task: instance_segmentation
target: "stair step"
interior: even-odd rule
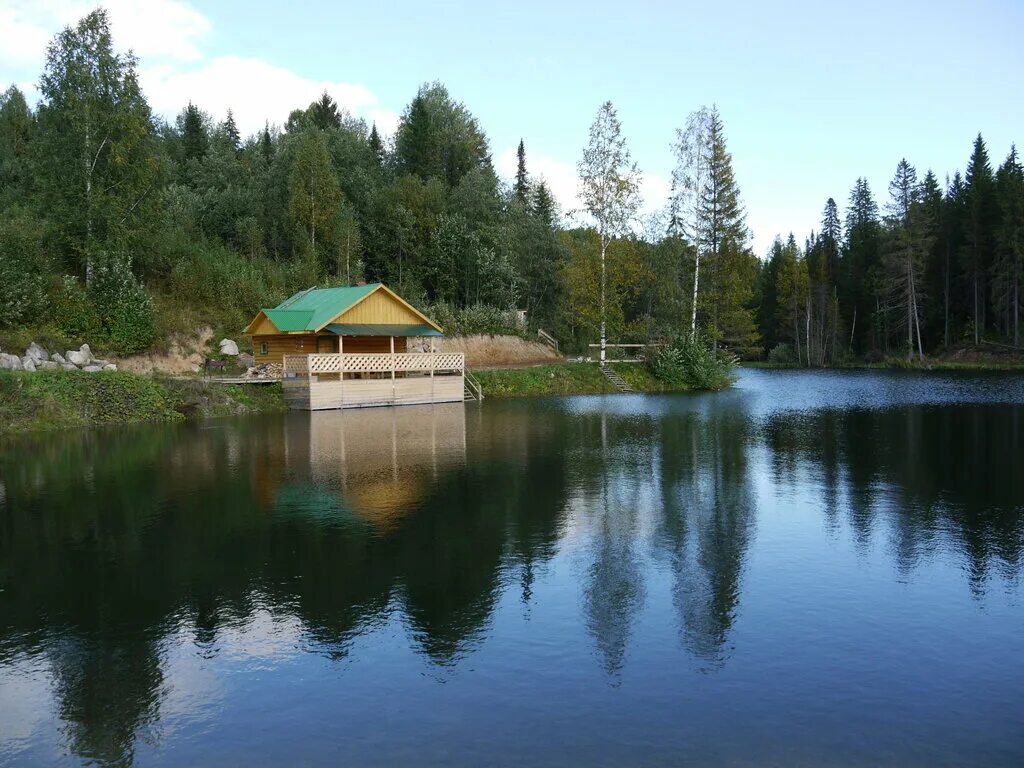
[[[607,366],[601,364],[600,369],[602,373],[606,378],[619,392],[631,393],[636,391],[618,375],[614,370]]]

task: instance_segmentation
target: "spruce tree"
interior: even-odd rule
[[[372,125],[368,140],[369,147],[373,158],[377,166],[382,167],[384,160],[384,148],[383,143],[376,126],[375,121]]]
[[[887,251],[887,283],[890,291],[891,305],[898,311],[896,316],[899,326],[905,323],[908,357],[912,357],[916,346],[919,358],[923,360],[923,347],[920,330],[920,307],[923,303],[921,274],[925,255],[931,246],[928,234],[931,228],[921,203],[921,193],[915,168],[904,158],[898,164],[894,177],[889,186],[891,199],[887,206],[890,240]]]
[[[260,136],[260,152],[264,159],[269,162],[274,154],[274,144],[269,129],[269,123],[266,121],[264,130]]]
[[[32,168],[31,144],[35,130],[35,125],[32,113],[21,91],[12,85],[6,92],[0,95],[0,210],[27,197],[29,192],[33,175]]]
[[[533,193],[532,212],[539,219],[547,226],[551,228],[555,227],[555,221],[557,214],[557,206],[545,180],[541,180],[536,186]]]
[[[749,270],[748,233],[745,216],[732,166],[732,159],[727,150],[723,124],[717,108],[712,107],[707,139],[710,151],[705,184],[700,191],[697,210],[701,241],[706,247],[708,289],[705,293],[709,306],[707,322],[713,337],[724,340],[738,349],[752,348],[756,343],[756,330],[752,311],[749,305],[752,295],[753,275],[744,274]]]
[[[974,343],[979,344],[986,322],[986,276],[992,260],[992,232],[994,199],[993,194],[993,176],[984,140],[979,132],[974,144],[973,151],[966,170],[966,201],[964,261],[971,285],[970,296]]]
[[[858,178],[850,194],[846,217],[846,238],[841,270],[840,291],[840,305],[847,308],[848,315],[845,319],[845,326],[850,329],[851,344],[856,350],[863,351],[867,348],[878,349],[880,340],[881,298],[877,290],[879,284],[877,280],[880,255],[880,227],[878,209],[866,179]]]
[[[521,138],[517,150],[517,167],[514,188],[515,195],[519,201],[525,205],[529,195],[529,179],[527,171],[525,149],[523,140]]]
[[[207,130],[207,120],[205,116],[191,101],[178,118],[178,128],[181,139],[182,157],[184,161],[200,159],[206,155],[209,147],[209,138]]]
[[[1024,274],[1024,171],[1015,146],[1012,146],[1009,154],[996,174],[996,196],[1000,214],[998,226],[995,233],[995,266],[993,280],[998,305],[1001,310],[1004,333],[1018,347],[1020,343],[1021,285]]]
[[[337,104],[325,89],[320,98],[311,104],[307,112],[308,119],[312,125],[321,130],[337,129],[341,124],[341,117]]]
[[[240,149],[241,143],[241,138],[232,111],[229,107],[224,121],[221,125],[221,130],[230,149],[236,152]]]

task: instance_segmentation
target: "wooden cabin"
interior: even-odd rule
[[[364,285],[308,290],[297,293],[274,308],[262,309],[245,330],[252,340],[256,363],[275,363],[282,366],[285,399],[292,408],[307,410],[461,401],[480,390],[466,387],[464,357],[461,353],[435,353],[433,339],[444,334],[434,322],[381,283]]]

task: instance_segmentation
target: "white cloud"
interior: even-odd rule
[[[315,80],[304,78],[287,69],[259,59],[228,55],[203,61],[199,66],[187,69],[166,65],[141,69],[140,81],[154,111],[171,119],[190,101],[220,120],[230,106],[242,135],[254,133],[263,128],[265,122],[283,124],[291,110],[307,106],[325,90],[343,107],[357,115],[365,115],[377,105],[377,98],[367,87],[348,83]],[[380,115],[392,114],[379,111]]]
[[[154,112],[171,120],[191,101],[220,120],[231,107],[240,130],[245,136],[261,129],[266,121],[283,125],[291,109],[305,107],[326,89],[343,108],[376,123],[383,134],[392,134],[397,127],[398,114],[379,105],[378,99],[367,87],[356,84],[306,78],[286,68],[259,58],[234,55],[209,56],[202,48],[213,27],[210,20],[184,0],[102,0],[109,15],[115,47],[119,50],[131,49],[140,59],[140,82]],[[0,9],[0,64],[8,65],[19,74],[19,80],[37,76],[44,64],[46,44],[64,27],[74,23],[97,6],[97,0],[16,0]],[[35,96],[34,88],[28,87],[25,94]]]

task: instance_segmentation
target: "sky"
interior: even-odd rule
[[[663,209],[674,163],[671,146],[677,128],[701,105],[716,104],[721,114],[756,253],[763,257],[775,235],[794,232],[800,241],[818,227],[826,199],[833,196],[843,210],[856,177],[865,175],[881,204],[898,161],[905,156],[922,173],[931,167],[941,180],[966,165],[974,136],[983,133],[994,165],[1003,159],[1014,141],[1024,141],[1024,0],[863,0],[859,2],[736,0],[727,3],[575,0],[515,3],[391,1],[262,3],[249,0],[107,0],[116,46],[139,55],[141,83],[154,111],[170,119],[190,100],[220,120],[230,106],[243,132],[255,132],[268,120],[282,125],[291,109],[305,106],[325,89],[342,105],[390,133],[421,82],[439,81],[476,116],[489,138],[497,171],[508,179],[515,171],[515,146],[524,139],[530,173],[549,182],[566,212],[578,208],[575,166],[600,103],[610,99],[617,108],[630,149],[643,174],[644,211]],[[0,83],[15,82],[33,99],[49,39],[96,5],[82,0],[0,0]]]

